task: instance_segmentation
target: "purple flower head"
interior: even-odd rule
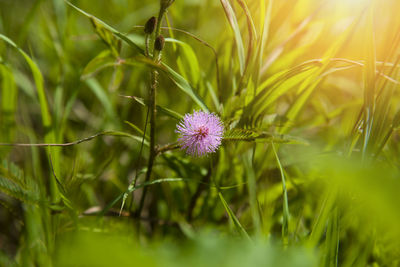
[[[191,154],[193,156],[202,156],[208,153],[212,153],[216,151],[221,144],[222,136],[224,131],[224,127],[219,117],[212,113],[208,113],[201,111],[194,111],[194,114],[186,114],[183,119],[177,126],[176,132],[180,134],[178,141],[180,144],[182,149],[186,149],[187,154]]]

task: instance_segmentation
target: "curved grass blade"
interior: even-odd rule
[[[222,194],[219,192],[218,194],[221,201],[230,219],[233,223],[239,233],[248,240],[251,241],[251,238],[243,227],[238,219],[229,206],[225,200]]]
[[[226,16],[233,31],[234,32],[237,49],[238,53],[240,69],[240,74],[243,75],[245,67],[245,51],[241,34],[239,25],[234,11],[229,1],[230,0],[220,0],[221,3],[224,9]]]
[[[14,76],[10,68],[0,63],[0,71],[1,85],[3,89],[1,91],[1,98],[0,102],[1,106],[1,110],[0,117],[2,120],[0,127],[2,134],[7,142],[11,142],[13,139],[15,131],[15,115],[17,103],[17,99],[18,91],[16,85]]]
[[[92,91],[101,103],[105,110],[105,112],[110,119],[115,120],[116,120],[117,116],[114,109],[113,104],[104,89],[99,82],[95,78],[91,78],[91,79],[84,80],[87,85]]]
[[[45,142],[52,143],[56,141],[56,136],[54,130],[52,126],[52,121],[45,92],[44,85],[44,80],[41,71],[33,60],[19,47],[10,39],[4,35],[0,34],[0,39],[4,41],[8,44],[14,48],[23,56],[25,60],[28,64],[31,70],[34,80],[38,95],[40,106],[43,126],[46,132],[45,137]],[[50,188],[52,200],[56,203],[59,199],[59,196],[57,186],[54,178],[50,180]],[[59,159],[60,151],[53,149],[52,153],[54,157],[54,164],[56,172],[59,172],[60,168],[60,164]]]
[[[247,177],[247,187],[249,194],[249,200],[252,218],[255,230],[256,230],[256,234],[258,237],[261,233],[261,217],[257,195],[257,181],[255,172],[253,164],[252,157],[251,153],[248,153],[242,158],[244,165],[245,172]]]
[[[135,49],[138,52],[143,55],[145,54],[143,49],[141,48],[136,44],[129,38],[124,34],[118,31],[101,20],[94,16],[86,12],[74,5],[70,2],[66,0],[63,1],[76,10],[80,13],[92,20],[94,20],[97,24],[102,26],[106,29],[113,33],[116,36],[125,42],[131,47]]]
[[[374,5],[370,4],[369,10],[367,18],[367,24],[365,28],[366,32],[365,31],[366,44],[365,49],[366,61],[364,71],[364,124],[363,139],[362,154],[364,158],[367,152],[376,140],[372,140],[371,145],[369,144],[373,125],[373,121],[375,104],[375,93],[376,71],[375,41],[374,37],[373,6]]]
[[[282,183],[283,199],[283,210],[282,235],[282,239],[285,246],[287,246],[289,241],[289,215],[290,217],[288,202],[288,197],[286,185],[286,180],[285,176],[284,171],[277,153],[273,142],[271,142],[271,144],[277,163],[278,167],[280,171]]]
[[[182,74],[182,76],[187,80],[189,76],[193,84],[197,84],[200,78],[200,70],[199,63],[198,61],[195,53],[190,45],[182,41],[171,38],[166,38],[165,41],[168,42],[172,43],[177,44],[181,47],[183,56],[184,56],[185,60],[186,61],[183,61],[181,56],[178,57],[177,62],[179,69]]]
[[[167,108],[158,105],[156,106],[157,112],[158,112],[162,113],[167,116],[168,116],[177,120],[181,120],[183,117],[183,115],[182,115],[177,112]],[[147,106],[148,105],[148,101],[142,98],[141,98],[134,96],[128,96],[120,95],[123,97],[132,99],[143,106]]]
[[[145,139],[148,140],[149,140],[149,136],[144,134],[144,132],[138,127],[132,123],[128,121],[123,121],[127,124],[135,131],[141,136],[145,135]]]
[[[329,64],[334,57],[339,53],[348,42],[356,29],[356,27],[361,19],[363,13],[361,13],[346,30],[339,37],[326,52],[321,61],[321,66],[312,73],[310,77],[305,80],[300,86],[297,94],[296,101],[292,104],[287,113],[286,116],[289,122],[294,122],[297,117],[303,109],[305,105],[308,101],[314,91],[318,86],[322,80],[321,75],[329,68]],[[280,133],[285,133],[291,129],[293,125],[289,123],[280,129]]]
[[[118,66],[118,62],[115,57],[116,56],[113,56],[110,50],[105,50],[100,53],[87,64],[82,73],[81,77],[82,81],[92,77],[102,70],[108,67]]]
[[[189,82],[167,65],[164,63],[158,64],[148,58],[139,56],[139,57],[128,59],[123,62],[124,64],[131,65],[135,65],[138,63],[143,63],[155,68],[165,73],[177,86],[197,103],[203,111],[208,112],[209,110],[207,106],[199,95],[194,91]]]

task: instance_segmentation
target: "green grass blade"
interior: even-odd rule
[[[132,123],[128,121],[125,121],[125,123],[129,125],[134,131],[140,135],[138,136],[143,136],[144,134],[144,132],[138,127]],[[148,140],[149,140],[149,136],[147,135],[145,135],[145,139]]]
[[[163,107],[159,105],[156,106],[157,111],[176,120],[180,120],[184,117],[181,114],[175,111],[168,108]],[[147,106],[148,105],[148,101],[142,98],[141,98],[134,96],[122,96],[124,97],[132,99],[143,106]]]
[[[165,41],[171,43],[178,44],[181,49],[182,49],[182,53],[178,52],[179,56],[177,59],[177,63],[179,67],[179,70],[184,78],[190,80],[193,84],[197,84],[200,78],[200,73],[201,73],[198,60],[196,55],[191,46],[188,44],[182,41],[171,38],[166,38]]]
[[[361,18],[361,13],[346,30],[347,31],[343,32],[327,51],[322,58],[320,68],[316,69],[312,75],[302,83],[298,90],[296,100],[291,106],[286,115],[288,122],[285,126],[281,128],[280,133],[285,133],[293,127],[293,123],[306,104],[312,94],[322,80],[321,75],[329,68],[329,64],[332,58],[336,57],[337,54],[341,51],[348,41],[352,36]]]
[[[256,231],[256,235],[259,236],[261,233],[261,217],[259,212],[259,208],[257,196],[257,182],[254,168],[251,157],[251,154],[248,154],[243,157],[243,161],[246,174],[247,178],[247,186],[249,194],[249,200],[251,211],[253,223]]]
[[[243,227],[238,219],[229,206],[225,200],[222,194],[222,193],[219,192],[218,194],[221,201],[230,219],[233,223],[237,230],[242,236],[251,241],[251,238]]]
[[[124,64],[131,65],[135,65],[139,63],[143,63],[158,69],[163,72],[185,93],[204,111],[208,112],[209,110],[207,106],[203,100],[194,90],[188,81],[170,67],[164,63],[158,64],[149,59],[145,57],[137,57],[133,59],[128,59],[124,61]]]
[[[118,121],[113,107],[113,103],[111,101],[110,97],[109,97],[104,89],[98,81],[94,78],[90,78],[90,79],[85,80],[85,82],[95,95],[102,105],[102,106],[105,110],[106,115],[107,114],[108,118],[114,121]]]
[[[375,103],[375,93],[376,71],[375,44],[374,36],[373,13],[373,6],[370,2],[369,12],[368,12],[366,29],[365,36],[366,40],[365,53],[366,57],[366,61],[364,71],[364,121],[363,142],[363,146],[362,150],[363,156],[364,158],[368,150],[371,133],[373,125],[373,118]]]
[[[226,16],[233,31],[235,36],[235,39],[239,58],[240,72],[242,76],[245,68],[245,51],[239,25],[234,11],[229,1],[230,0],[220,0],[221,3],[224,9]]]
[[[339,226],[338,209],[339,208],[335,207],[330,216],[327,227],[326,236],[325,248],[324,255],[325,260],[324,261],[324,266],[329,267],[336,267],[338,266],[339,256],[339,234],[340,230]]]
[[[1,93],[1,102],[0,100],[1,107],[1,111],[0,115],[1,123],[0,128],[2,132],[1,136],[3,137],[5,142],[10,142],[13,140],[15,129],[15,115],[17,103],[17,97],[18,93],[13,73],[8,67],[0,63],[0,77],[2,81],[1,84],[2,88]]]
[[[104,22],[92,15],[86,12],[74,5],[70,2],[66,0],[64,0],[66,3],[80,13],[93,20],[103,27],[111,32],[116,36],[125,42],[131,47],[141,54],[144,55],[144,51],[136,44],[126,35],[118,31]]]
[[[24,58],[28,64],[31,70],[37,90],[40,106],[43,126],[46,132],[45,137],[45,142],[50,143],[55,143],[56,139],[55,133],[52,125],[52,121],[49,109],[45,91],[44,86],[44,80],[41,71],[33,60],[20,48],[10,39],[4,35],[0,34],[0,39],[4,41],[11,46],[17,50]],[[49,148],[54,159],[54,169],[58,174],[60,170],[60,164],[59,159],[60,151],[56,148]],[[50,189],[52,196],[52,200],[56,203],[59,199],[58,191],[55,179],[50,179]]]
[[[290,216],[288,202],[288,196],[286,184],[286,180],[285,176],[284,171],[277,153],[273,142],[271,142],[271,144],[277,163],[281,176],[282,185],[283,197],[283,209],[282,234],[282,238],[284,245],[288,245],[289,239],[289,220]]]
[[[92,77],[102,70],[108,67],[110,67],[118,65],[118,63],[116,59],[112,54],[110,50],[105,50],[100,53],[87,64],[82,73],[81,78],[83,80],[87,79]]]

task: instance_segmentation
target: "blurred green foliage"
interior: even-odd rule
[[[400,28],[399,1],[334,0],[201,0],[175,1],[169,8],[161,31],[167,41],[162,53],[162,65],[147,58],[143,26],[151,16],[157,16],[160,2],[156,0],[128,1],[0,0],[0,266],[339,266],[398,266],[400,262],[399,168],[400,164],[399,57]],[[223,119],[226,130],[223,145],[217,153],[201,158],[192,158],[176,148],[175,127],[182,115],[196,109],[213,111]],[[149,97],[150,71],[155,69],[161,73],[157,93],[156,142],[159,149],[150,181],[145,182],[150,141],[149,126],[145,127]],[[138,212],[144,187],[148,190],[142,212]],[[63,146],[29,146],[42,143],[63,144]]]

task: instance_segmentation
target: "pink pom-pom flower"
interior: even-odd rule
[[[213,153],[217,150],[221,143],[224,131],[224,127],[219,117],[214,114],[201,111],[194,111],[194,114],[186,114],[183,119],[183,120],[178,123],[176,132],[180,135],[178,141],[180,144],[182,149],[186,149],[186,153],[195,156],[199,157],[209,153]]]

